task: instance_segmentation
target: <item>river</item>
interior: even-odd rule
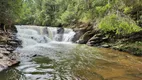
[[[0,73],[0,80],[142,80],[142,58],[131,55],[127,53],[121,52],[115,50],[103,48],[90,47],[85,45],[77,44],[71,42],[72,39],[75,33],[70,29],[64,29],[64,33],[62,34],[57,34],[58,32],[58,28],[49,27],[31,26],[20,26],[16,25],[18,31],[17,36],[18,39],[22,40],[22,47],[17,48],[16,51],[20,53],[20,59],[21,63],[8,69],[1,72]]]

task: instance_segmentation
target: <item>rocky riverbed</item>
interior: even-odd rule
[[[19,63],[18,54],[15,50],[20,44],[21,42],[17,39],[16,38],[16,34],[13,34],[16,32],[13,32],[9,30],[9,31],[5,33],[4,31],[0,30],[0,71],[1,71],[8,68],[9,67],[18,63]]]

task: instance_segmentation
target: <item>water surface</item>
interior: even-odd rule
[[[63,41],[56,41],[55,37],[57,37],[56,33],[56,29],[54,30],[51,28],[49,29],[52,34],[48,35],[41,33],[40,31],[44,32],[43,31],[36,27],[36,29],[34,28],[22,26],[23,27],[18,28],[18,33],[17,37],[23,41],[22,48],[17,48],[17,51],[20,52],[20,59],[21,63],[19,65],[12,67],[9,69],[1,72],[0,75],[0,80],[142,80],[142,58],[130,55],[127,53],[116,51],[116,50],[101,48],[90,47],[85,45],[80,45],[71,43],[71,40],[70,40],[72,36],[69,37],[68,35],[73,35],[72,31],[67,29],[67,30],[65,34],[67,35],[63,37]],[[38,41],[39,37],[40,37],[41,41]],[[41,37],[46,37],[44,38],[41,39]],[[32,38],[30,37],[34,37],[34,39]]]

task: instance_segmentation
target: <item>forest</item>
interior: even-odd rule
[[[0,17],[1,17],[0,21],[6,24],[20,24],[39,25],[43,25],[58,26],[60,23],[66,26],[63,27],[66,27],[74,25],[80,23],[89,23],[93,24],[95,23],[98,27],[99,29],[108,31],[113,30],[111,31],[116,30],[116,34],[117,32],[119,34],[122,28],[122,34],[124,29],[126,32],[126,33],[130,33],[139,29],[138,26],[142,26],[142,11],[141,13],[142,7],[142,1],[140,0],[122,0],[124,1],[118,0],[65,0],[39,0],[16,0],[12,1],[6,0],[1,0],[0,3],[0,10],[1,8]],[[106,21],[109,19],[111,21]],[[128,28],[128,32],[127,30]]]
[[[0,76],[2,80],[65,80],[142,80],[142,16],[142,0],[0,0]]]

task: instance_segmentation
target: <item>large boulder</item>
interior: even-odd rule
[[[91,37],[95,34],[95,31],[87,31],[87,32],[83,34],[77,42],[78,43],[82,44],[86,44]]]
[[[75,42],[78,40],[79,40],[79,38],[85,33],[81,31],[77,31],[74,33],[76,33],[73,38],[72,41]]]
[[[89,23],[88,24],[86,23],[87,24],[83,23],[85,24],[80,24],[74,27],[73,30],[76,34],[75,34],[73,39],[71,40],[74,42],[80,43],[84,44],[88,39],[92,34],[94,29],[93,30],[93,26]],[[89,37],[87,37],[88,35]],[[86,37],[87,39],[85,39]]]
[[[87,45],[91,46],[96,45],[98,46],[99,45],[103,42],[106,42],[108,40],[108,36],[104,35],[105,34],[97,33],[99,34],[95,34],[89,41],[88,39]]]

